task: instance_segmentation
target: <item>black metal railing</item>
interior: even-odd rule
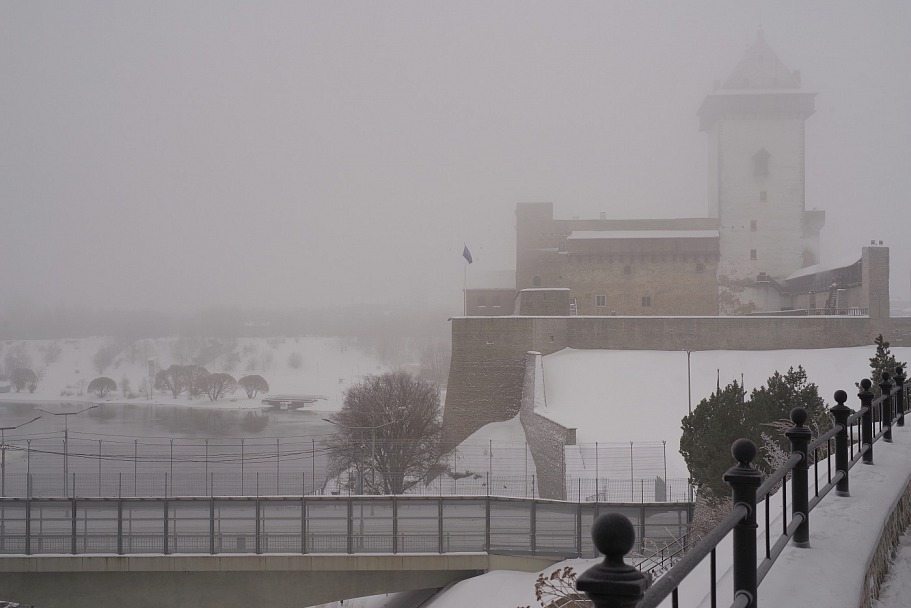
[[[708,594],[712,608],[717,605],[716,555],[719,543],[731,533],[733,542],[733,607],[752,608],[757,605],[758,587],[788,543],[808,548],[810,512],[834,489],[837,496],[850,496],[849,471],[858,462],[873,465],[874,444],[881,439],[886,443],[892,442],[892,426],[904,426],[904,415],[909,405],[904,369],[897,367],[894,379],[884,371],[879,385],[881,396],[875,399],[870,379],[861,380],[859,393],[860,407],[856,413],[846,406],[847,392],[839,390],[835,394],[836,405],[829,409],[836,423],[833,428],[812,441],[805,409],[795,408],[791,413],[792,426],[785,434],[791,442],[791,455],[785,463],[763,479],[763,474],[751,465],[758,449],[749,439],[738,439],[730,449],[737,463],[723,477],[732,489],[733,507],[728,515],[685,554],[646,591],[648,577],[622,561],[633,542],[626,543],[627,526],[618,516],[596,521],[591,531],[595,544],[605,556],[604,562],[588,570],[578,579],[577,588],[587,594],[597,608],[656,608],[670,596],[674,607],[678,606],[679,585],[708,557],[710,576]],[[781,529],[772,530],[772,497],[779,486],[781,501]],[[757,512],[760,501],[765,503],[765,532],[757,536]],[[764,556],[760,561],[757,550],[760,537],[764,543]],[[788,511],[788,476],[791,488],[790,517]],[[809,470],[812,461],[815,481],[810,485]]]

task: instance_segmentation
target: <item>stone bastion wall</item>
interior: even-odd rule
[[[546,355],[566,348],[628,350],[750,350],[817,349],[870,345],[880,332],[895,346],[911,345],[911,319],[827,316],[809,317],[648,317],[512,316],[508,317],[458,317],[452,319],[452,357],[444,413],[444,441],[447,446],[455,446],[486,424],[509,420],[519,414],[529,366],[528,353],[533,351]],[[540,420],[533,425],[542,433],[526,431],[534,455],[554,454],[553,438],[567,430],[556,433]],[[536,419],[525,412],[523,424]]]

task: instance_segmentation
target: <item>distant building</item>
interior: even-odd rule
[[[515,287],[515,276],[512,270],[473,273],[470,279],[470,288],[465,289],[465,314],[469,316],[503,316],[515,314],[515,301],[517,293]]]
[[[522,296],[523,290],[552,288],[569,289],[565,315],[736,315],[801,308],[837,310],[870,307],[869,298],[856,289],[865,273],[880,276],[882,269],[864,271],[860,253],[833,264],[819,264],[819,234],[825,222],[825,211],[805,208],[805,121],[813,114],[815,93],[803,91],[799,72],[789,70],[768,46],[761,32],[732,72],[707,95],[698,112],[700,127],[708,136],[709,217],[643,220],[591,219],[554,219],[553,203],[520,203],[517,207],[516,270],[514,284],[504,279],[498,286],[504,295],[514,288],[520,302],[536,302],[532,309],[539,310],[543,295]],[[493,285],[472,289],[466,291],[466,315],[514,314],[502,307],[495,314],[490,306]],[[888,249],[867,260],[888,267]],[[563,296],[554,293],[549,302],[557,305]],[[532,314],[517,306],[515,314]]]

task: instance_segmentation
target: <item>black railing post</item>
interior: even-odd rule
[[[801,460],[792,471],[792,519],[799,514],[803,516],[803,521],[796,529],[793,538],[793,544],[798,547],[809,547],[809,524],[808,515],[809,511],[808,482],[808,456],[807,449],[812,436],[811,431],[805,425],[808,416],[805,409],[799,407],[793,409],[790,413],[790,419],[795,425],[784,433],[791,443],[791,453],[797,453],[801,454]]]
[[[758,453],[754,443],[748,439],[742,438],[734,442],[731,449],[731,454],[738,463],[723,476],[723,480],[731,486],[733,507],[744,506],[747,510],[747,514],[733,529],[733,567],[734,597],[745,596],[747,600],[746,608],[755,608],[757,604],[757,545],[756,532],[758,528],[756,521],[756,492],[762,480],[762,474],[750,465]]]
[[[906,405],[905,400],[905,392],[904,385],[906,380],[906,376],[902,366],[898,366],[895,370],[894,380],[899,389],[896,395],[896,404],[898,417],[897,426],[902,427],[904,426],[904,414]]]
[[[835,452],[836,471],[844,473],[842,477],[837,483],[836,488],[836,495],[845,497],[850,496],[849,487],[849,470],[848,437],[847,420],[853,412],[845,403],[847,399],[847,393],[841,389],[834,393],[834,399],[838,403],[829,410],[833,417],[836,425],[840,425],[842,430],[835,436]]]
[[[870,465],[874,464],[873,455],[873,422],[872,401],[874,396],[870,388],[873,386],[871,380],[865,378],[860,381],[860,389],[858,396],[861,402],[861,407],[866,409],[862,416],[862,447],[866,448],[862,458],[862,463]]]
[[[884,370],[881,374],[882,381],[878,384],[882,393],[881,405],[882,409],[882,420],[885,428],[883,434],[883,440],[888,443],[892,443],[892,427],[893,417],[892,398],[891,393],[893,386],[890,373]]]
[[[625,564],[624,557],[635,545],[635,529],[629,519],[619,513],[609,513],[600,516],[593,524],[591,534],[594,545],[604,556],[604,561],[590,568],[580,575],[576,582],[576,588],[584,593],[593,603],[596,608],[634,608],[642,598],[648,585],[646,576],[632,566]]]

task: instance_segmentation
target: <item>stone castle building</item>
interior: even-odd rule
[[[731,73],[707,95],[698,112],[700,128],[708,136],[708,217],[700,218],[638,220],[596,219],[554,219],[553,203],[520,203],[517,207],[515,285],[467,290],[466,299],[468,315],[511,315],[519,311],[503,301],[527,289],[568,288],[569,315],[722,315],[807,308],[832,309],[866,308],[870,303],[849,293],[860,281],[860,253],[828,266],[819,265],[819,233],[825,222],[825,212],[805,207],[805,121],[813,114],[815,93],[802,90],[800,73],[786,68],[760,34]],[[827,272],[825,285],[812,278]]]
[[[731,73],[705,99],[699,111],[700,127],[708,136],[709,197],[707,217],[651,220],[555,219],[553,203],[522,203],[517,206],[515,283],[493,282],[465,290],[466,315],[452,319],[452,354],[444,414],[444,443],[455,446],[484,425],[519,417],[541,479],[541,496],[565,498],[565,476],[560,464],[564,446],[575,442],[575,429],[562,427],[534,407],[535,359],[564,349],[659,350],[671,351],[804,349],[870,345],[880,333],[897,346],[911,344],[911,319],[891,319],[889,312],[889,249],[875,243],[828,265],[819,261],[819,235],[825,220],[824,212],[805,208],[805,122],[814,112],[814,94],[802,90],[799,73],[787,69],[760,35]]]

